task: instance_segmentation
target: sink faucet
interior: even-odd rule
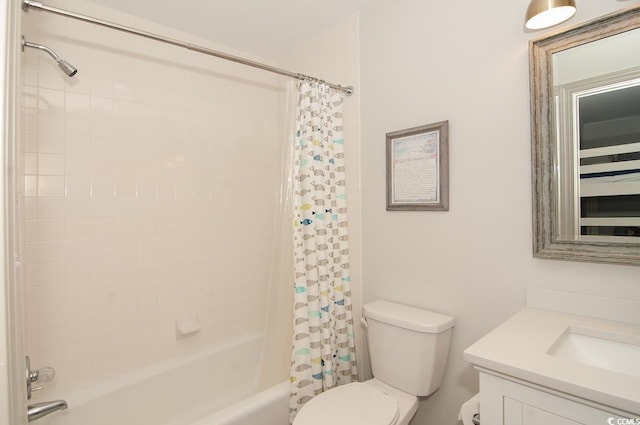
[[[41,418],[54,412],[59,410],[63,410],[68,407],[66,401],[62,400],[53,400],[55,401],[44,402],[33,404],[27,406],[28,412],[27,410],[28,421],[31,422]]]

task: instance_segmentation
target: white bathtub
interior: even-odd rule
[[[174,359],[139,370],[127,376],[121,376],[104,382],[97,386],[67,395],[60,394],[59,398],[66,399],[69,405],[67,410],[55,413],[39,421],[43,425],[167,425],[288,425],[288,381],[260,392],[258,387],[262,351],[263,337],[261,333],[241,338],[187,357]]]

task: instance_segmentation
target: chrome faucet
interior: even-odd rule
[[[31,370],[30,358],[27,355],[25,360],[26,364],[25,377],[26,381],[27,399],[31,399],[32,392],[40,390],[44,388],[44,384],[52,381],[55,377],[55,371],[52,367],[47,367],[35,370]],[[69,408],[65,400],[55,400],[54,401],[42,402],[33,404],[27,406],[27,414],[28,422],[34,421],[59,410],[63,410]],[[33,383],[40,384],[39,386],[32,386]]]
[[[27,413],[28,421],[31,422],[41,418],[52,413],[56,411],[61,410],[67,409],[67,403],[63,400],[55,400],[53,401],[37,403],[32,405],[27,406]]]

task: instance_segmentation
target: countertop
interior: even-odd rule
[[[526,308],[507,320],[467,349],[464,353],[464,359],[477,366],[604,405],[613,407],[629,413],[640,415],[640,377],[612,371],[553,356],[547,353],[553,344],[571,327],[587,328],[606,333],[622,334],[634,340],[640,340],[640,325],[616,322],[531,308]]]

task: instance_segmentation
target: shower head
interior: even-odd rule
[[[77,68],[76,68],[64,59],[62,59],[58,62],[58,66],[68,75],[66,76],[73,77],[77,72]]]
[[[27,47],[38,49],[46,52],[52,57],[67,76],[72,77],[77,73],[77,69],[67,61],[63,59],[59,56],[51,49],[43,45],[27,42],[23,35],[22,40],[22,49],[24,52],[24,48]]]

